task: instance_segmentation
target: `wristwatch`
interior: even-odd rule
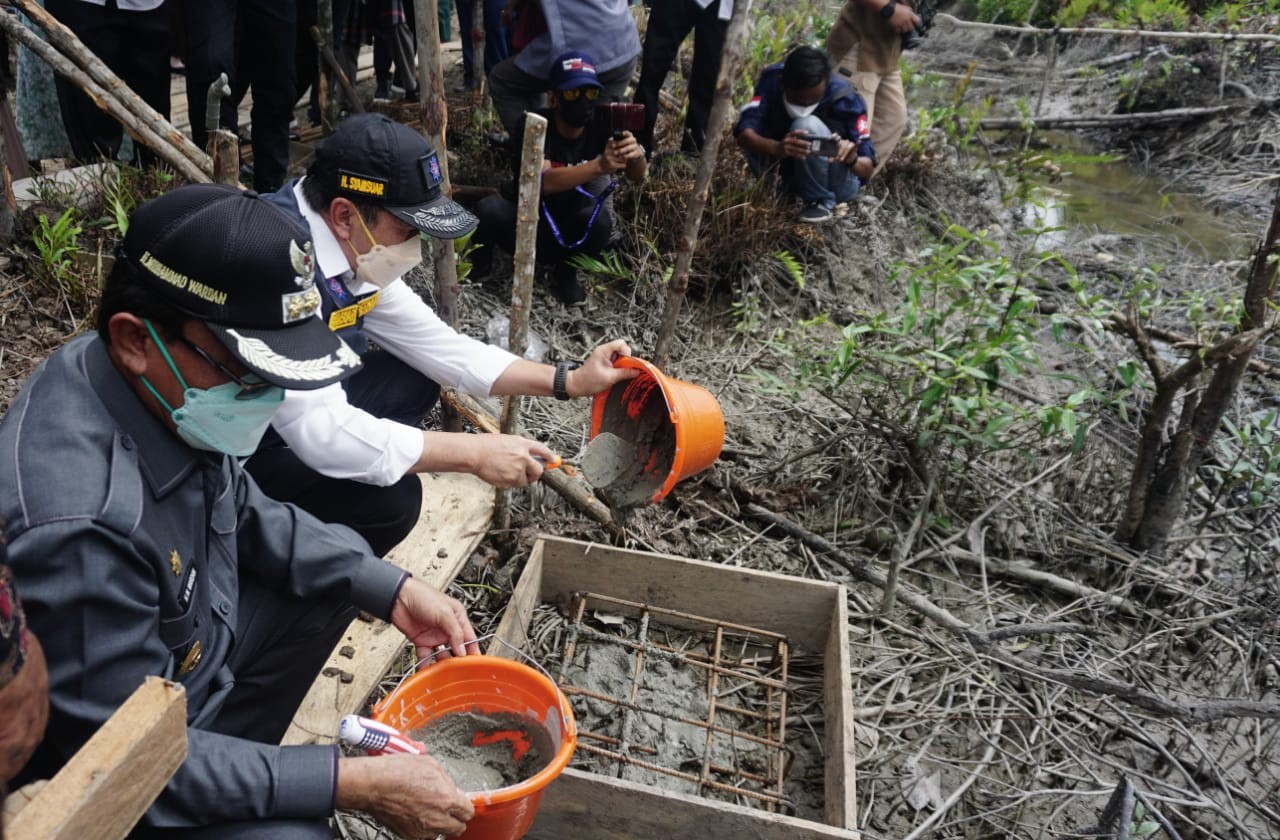
[[[879,15],[884,19],[889,20],[893,15],[897,4],[897,0],[890,0],[887,4],[879,10]]]
[[[570,396],[566,389],[568,372],[580,368],[580,363],[566,360],[561,360],[556,362],[554,367],[553,388],[553,394],[557,400],[564,401],[569,400]]]

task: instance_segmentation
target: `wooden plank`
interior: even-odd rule
[[[9,837],[48,840],[81,840],[86,837],[115,840],[126,836],[187,756],[186,697],[181,685],[150,676],[46,786],[42,788],[5,829]]]
[[[522,650],[527,649],[528,638],[527,633],[535,608],[541,603],[544,542],[537,539],[495,633],[496,639],[488,646],[487,654],[510,659],[521,659],[511,650],[512,646]]]
[[[492,512],[493,488],[475,476],[463,474],[428,474],[420,476],[423,483],[423,507],[418,523],[402,543],[390,552],[386,559],[441,590],[453,580],[488,529]],[[336,739],[338,724],[344,714],[358,712],[406,644],[403,635],[388,623],[358,619],[353,621],[300,705],[282,744],[331,743]]]
[[[793,644],[814,653],[825,651],[831,623],[825,619],[833,613],[842,589],[834,584],[664,555],[619,549],[604,545],[544,536],[543,601],[566,600],[573,592],[584,590],[751,626],[786,635]]]
[[[601,776],[569,768],[545,790],[528,840],[562,840],[566,838],[590,838],[594,840],[649,840],[653,838],[679,838],[683,840],[721,840],[727,838],[756,840],[859,840],[858,832],[683,794],[663,791],[646,785]]]
[[[844,585],[840,590],[832,616],[824,662],[824,688],[823,695],[825,767],[824,778],[824,801],[826,822],[830,825],[856,829],[856,741],[854,736],[852,710],[851,659],[848,642],[847,594]]]

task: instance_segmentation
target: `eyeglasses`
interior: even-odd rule
[[[185,337],[179,336],[181,342],[198,355],[208,364],[237,384],[241,389],[236,398],[242,400],[253,399],[274,386],[263,380],[255,374],[248,374],[243,377],[237,375],[215,359],[206,351]]]
[[[576,101],[580,96],[589,102],[596,101],[600,94],[599,88],[587,86],[589,87],[572,88],[558,92],[560,97],[563,101],[570,102]]]

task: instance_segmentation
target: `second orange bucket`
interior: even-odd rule
[[[424,727],[429,721],[450,713],[509,713],[528,718],[546,729],[552,740],[554,754],[549,764],[533,776],[509,787],[470,794],[475,813],[461,837],[467,840],[519,840],[532,826],[544,789],[567,767],[576,746],[576,728],[569,704],[560,689],[545,675],[521,663],[490,655],[471,655],[437,662],[412,675],[374,707],[374,719],[408,732]]]
[[[633,486],[622,491],[624,503],[655,503],[661,501],[679,481],[701,472],[717,460],[723,447],[725,431],[723,413],[714,396],[703,387],[667,376],[650,362],[626,355],[615,360],[615,366],[641,370],[636,378],[618,383],[593,398],[591,438],[608,431],[634,446],[638,470]]]

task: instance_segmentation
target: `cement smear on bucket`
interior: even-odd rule
[[[534,776],[549,763],[555,752],[550,735],[544,727],[527,717],[506,712],[455,712],[442,715],[424,726],[411,732],[410,737],[425,743],[429,754],[440,763],[459,788],[468,793],[487,791],[509,786]],[[495,733],[514,733],[514,739],[529,744],[528,750],[518,761],[515,757],[512,738],[500,736]]]
[[[618,448],[621,457],[630,459],[614,472],[618,476],[604,487],[598,487],[612,507],[629,508],[647,504],[666,479],[675,457],[675,428],[671,421],[665,400],[655,382],[632,426],[618,428],[616,432],[626,443]]]
[[[739,731],[765,738],[764,725],[735,714],[718,713],[716,723],[734,733],[713,733],[709,744],[706,728],[643,711],[632,712],[627,737],[635,759],[699,777],[705,758],[714,766],[733,768],[762,776],[768,775],[768,747],[736,735]],[[635,702],[637,707],[691,720],[706,721],[709,711],[707,670],[687,663],[646,655]],[[794,711],[788,715],[785,796],[795,805],[795,814],[802,818],[823,821],[824,762],[819,744],[824,725],[820,706],[801,719]],[[608,642],[579,640],[572,663],[568,663],[561,683],[617,698],[631,699],[636,652]],[[761,801],[713,789],[699,792],[699,784],[635,765],[626,765],[579,749],[571,765],[588,771],[675,791],[763,809]],[[577,720],[580,742],[617,751],[617,745],[582,736],[585,731],[621,739],[627,710],[618,705],[580,695],[570,697]],[[763,711],[766,700],[763,688],[750,684],[733,691],[743,681],[721,676],[718,703]],[[663,645],[706,653],[705,640],[698,634],[654,624],[650,624],[650,637]],[[732,776],[711,772],[710,780],[734,785]],[[738,782],[749,790],[764,790],[758,782]],[[547,662],[554,672],[559,663]]]

